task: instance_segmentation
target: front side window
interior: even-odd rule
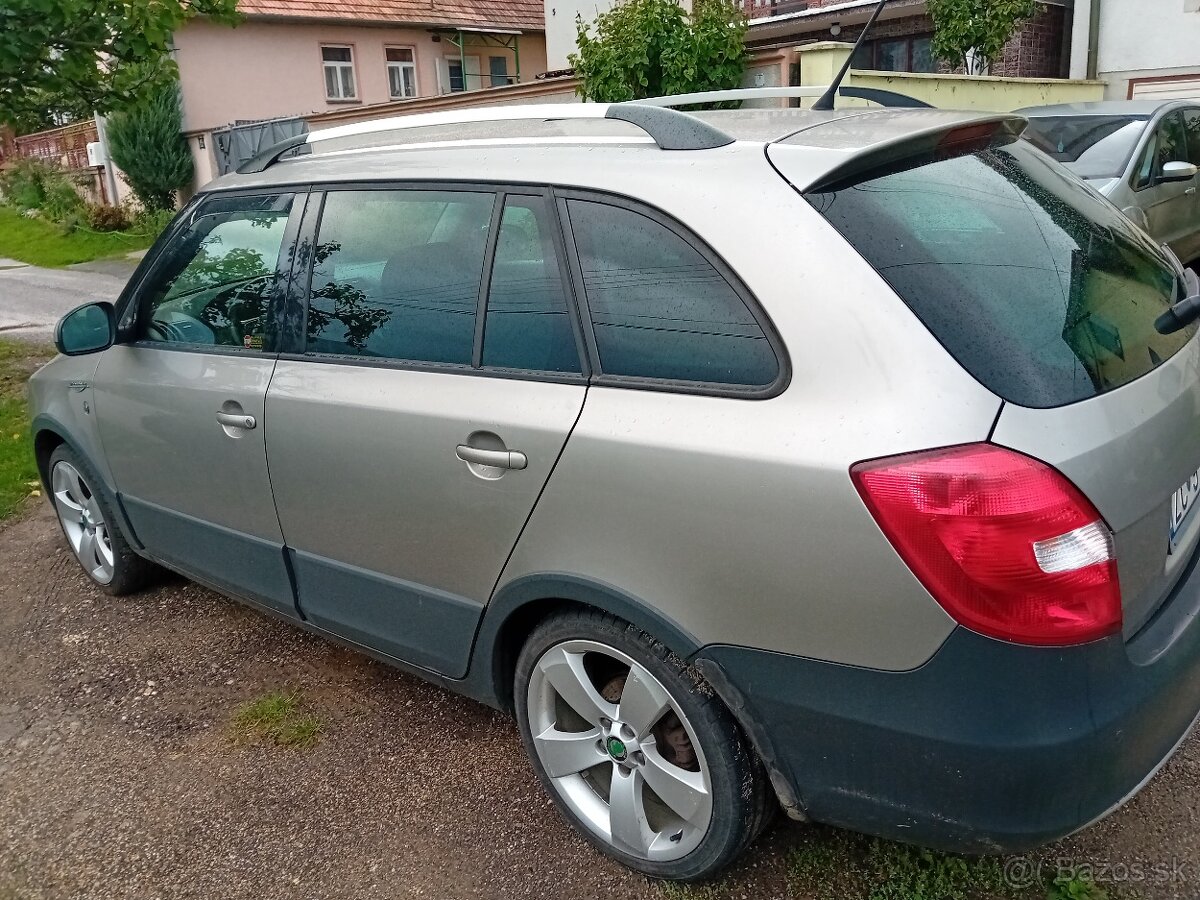
[[[386,55],[390,98],[397,99],[412,98],[417,96],[416,83],[416,70],[413,50],[406,48],[386,48]]]
[[[333,191],[326,195],[315,247],[306,330],[309,353],[344,354],[420,362],[468,365],[472,362],[474,335],[488,231],[496,198],[489,192],[375,190],[371,191]]]
[[[196,209],[187,226],[163,255],[140,299],[138,332],[141,339],[151,341],[263,349],[269,303],[276,286],[278,262],[293,200],[291,193],[266,196],[211,199]]]
[[[1200,166],[1200,109],[1193,110],[1189,109],[1185,113],[1185,128],[1187,133],[1188,159],[1191,163]]]
[[[557,253],[552,236],[553,221],[548,204],[543,197],[510,195],[506,200],[496,247],[486,314],[482,362],[484,366],[540,371],[579,373],[580,365]]]
[[[323,46],[322,55],[326,95],[327,99],[335,100],[353,99],[357,98],[352,53],[352,48],[348,46]]]
[[[689,242],[654,219],[633,210],[592,201],[569,200],[569,217],[578,252],[602,373],[665,380],[762,387],[775,383],[780,364],[759,322],[729,283]]]
[[[1138,189],[1154,186],[1166,163],[1178,161],[1186,162],[1188,158],[1187,145],[1181,113],[1173,113],[1163,119],[1157,127],[1151,140],[1144,153],[1138,174],[1136,186]]]

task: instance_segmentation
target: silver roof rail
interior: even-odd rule
[[[750,88],[700,92],[643,99],[631,101],[626,105],[638,105],[663,108],[695,104],[764,99],[821,98],[829,91],[828,86],[791,86],[780,87]],[[839,96],[866,100],[888,107],[931,108],[929,104],[896,92],[870,88],[842,87],[839,91]]]
[[[608,119],[626,122],[642,129],[664,150],[691,150],[712,149],[733,143],[734,139],[719,129],[683,112],[651,105],[574,103],[570,104],[537,104],[473,108],[393,117],[350,124],[294,136],[270,147],[238,168],[240,174],[261,172],[277,161],[284,154],[305,145],[360,136],[440,126],[509,121],[559,121]]]

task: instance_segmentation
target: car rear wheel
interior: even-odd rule
[[[109,504],[103,495],[92,487],[99,482],[87,465],[64,445],[55,449],[49,461],[49,479],[52,498],[60,526],[75,557],[91,580],[108,594],[119,596],[139,590],[148,583],[156,568],[153,564],[137,555],[129,545],[116,522]]]
[[[710,877],[738,856],[764,828],[774,807],[763,767],[733,718],[701,676],[647,634],[611,616],[583,611],[561,614],[542,623],[528,639],[518,661],[515,684],[517,714],[525,747],[542,781],[565,817],[595,846],[631,868],[656,877],[688,881]]]

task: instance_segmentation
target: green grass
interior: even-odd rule
[[[27,407],[25,400],[25,383],[34,370],[53,355],[52,349],[38,344],[0,340],[0,521],[17,512],[25,499],[38,488],[36,467],[34,461],[29,433]]]
[[[0,258],[8,258],[43,267],[60,267],[107,257],[123,255],[131,251],[147,248],[157,235],[120,232],[93,232],[80,229],[65,235],[58,225],[40,218],[30,219],[11,207],[0,206]]]
[[[795,897],[810,897],[816,900],[975,900],[979,898],[1017,898],[1031,900],[1045,896],[1042,886],[1021,892],[1006,883],[1003,859],[991,857],[975,858],[942,853],[868,837],[815,827],[811,836],[788,855],[789,892]]]
[[[316,717],[302,711],[302,700],[299,693],[273,692],[241,706],[235,714],[232,723],[232,735],[236,743],[255,743],[269,741],[282,746],[301,748],[309,747],[316,742],[323,731],[323,725]]]

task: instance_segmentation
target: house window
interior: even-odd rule
[[[414,50],[406,48],[386,48],[387,71],[390,95],[393,99],[413,98],[417,96]]]
[[[926,34],[892,38],[884,38],[865,42],[856,55],[854,61],[855,68],[879,71],[910,72],[915,73],[934,73],[938,71],[937,61],[932,50],[932,35]]]
[[[466,74],[461,60],[448,60],[447,64],[449,75],[449,90],[452,92],[462,92],[467,90],[466,83]]]
[[[506,57],[502,56],[491,56],[489,59],[489,65],[490,83],[492,87],[504,86],[509,84],[508,67],[508,62]]]
[[[322,55],[326,94],[328,100],[338,100],[353,99],[357,98],[351,46],[322,46]]]

